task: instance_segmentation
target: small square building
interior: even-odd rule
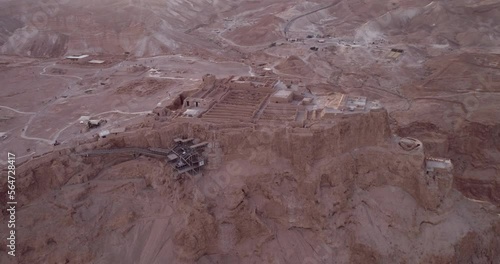
[[[284,90],[280,90],[276,92],[271,96],[270,101],[274,103],[290,103],[293,99],[293,93],[292,91]]]

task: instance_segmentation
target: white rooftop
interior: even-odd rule
[[[89,121],[91,117],[89,116],[81,116],[79,119],[79,121]]]
[[[97,64],[101,64],[105,62],[104,60],[90,60],[89,63]]]
[[[194,108],[192,109],[188,109],[182,114],[185,116],[193,117],[197,117],[201,112],[203,110]]]
[[[89,123],[93,125],[99,125],[101,121],[100,119],[92,119],[87,121],[89,122]]]
[[[427,157],[426,162],[427,171],[434,171],[434,169],[444,169],[451,170],[453,167],[451,160],[447,159],[429,158],[428,159]]]
[[[71,55],[66,57],[68,59],[82,59],[87,57],[90,55]]]
[[[110,133],[113,134],[122,133],[126,131],[125,127],[122,127],[118,128],[114,128],[110,130]]]
[[[100,138],[101,137],[105,137],[109,135],[110,133],[110,131],[108,130],[104,130],[100,132],[99,133]]]
[[[274,97],[287,98],[292,95],[292,91],[284,90],[280,90],[278,91],[273,95]]]

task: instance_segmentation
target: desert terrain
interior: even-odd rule
[[[376,263],[500,263],[500,46],[500,1],[441,0],[437,1],[394,0],[272,1],[187,0],[183,1],[133,0],[67,1],[0,0],[0,178],[1,240],[9,238],[8,153],[15,153],[16,257],[9,255],[7,244],[0,246],[0,263]],[[196,154],[196,163],[178,164],[183,155],[175,150],[184,147]]]

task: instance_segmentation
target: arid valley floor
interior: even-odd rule
[[[0,263],[410,263],[500,263],[500,0],[442,0],[438,1],[394,0],[275,1],[223,0],[76,0],[0,0],[0,186],[1,190]],[[16,155],[16,257],[9,256],[5,241],[9,234],[7,153]],[[186,151],[196,157],[192,167],[179,163]]]

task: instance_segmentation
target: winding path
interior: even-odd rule
[[[47,68],[55,65],[57,63],[53,63],[53,64],[46,66],[43,69],[39,74],[43,76],[58,77],[62,78],[66,77],[71,78],[77,78],[79,80],[84,80],[81,77],[72,75],[57,75],[49,74],[45,73]]]
[[[309,15],[334,6],[340,3],[341,1],[342,0],[338,0],[333,3],[326,6],[321,7],[308,12],[302,14],[295,17],[291,19],[286,23],[285,24],[283,30],[285,37],[287,37],[288,31],[295,21],[301,18]]]
[[[45,143],[45,144],[52,145],[56,142],[61,133],[72,126],[78,122],[78,120],[70,122],[70,123],[63,128],[59,130],[52,137],[52,139],[48,139],[36,137],[31,137],[26,135],[26,132],[31,123],[36,116],[36,113],[32,113],[31,117],[25,125],[21,134],[21,138],[29,140],[33,140]],[[126,115],[146,115],[152,113],[152,111],[132,112],[126,112],[119,110],[112,110],[104,112],[100,113],[94,114],[91,116],[96,116],[105,114],[114,113]]]
[[[4,108],[17,113],[20,114],[29,115],[33,115],[37,113],[33,112],[26,112],[20,111],[10,107],[6,106],[0,106],[0,108]]]

